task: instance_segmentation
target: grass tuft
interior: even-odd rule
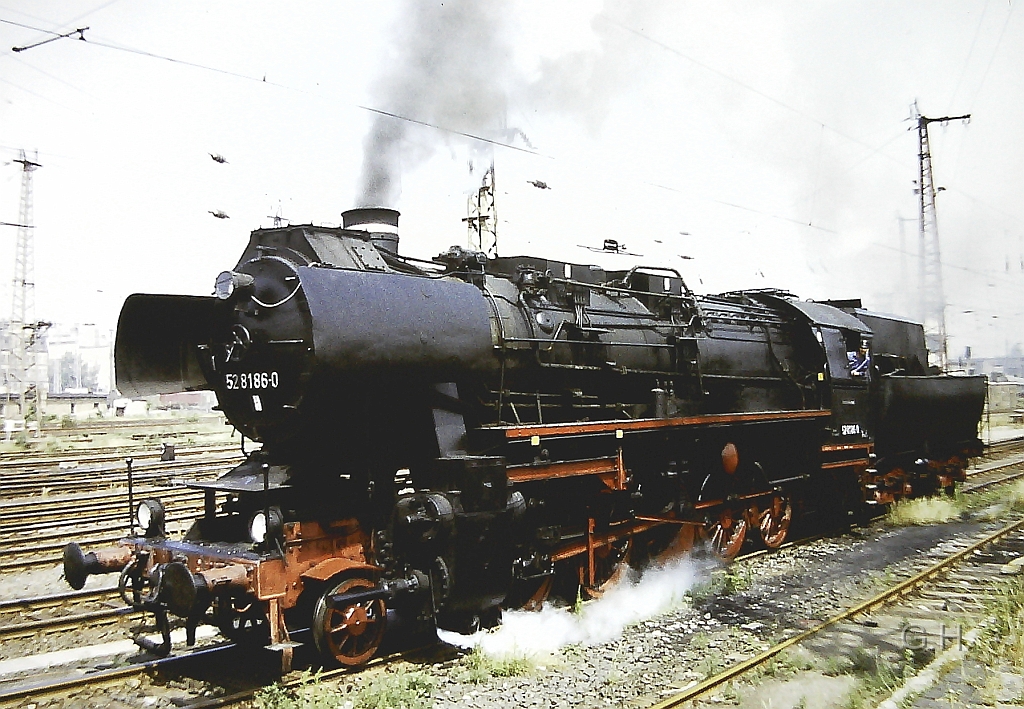
[[[354,709],[426,709],[432,705],[430,695],[434,688],[433,679],[420,671],[410,673],[390,673],[377,676],[369,683],[360,688],[354,699]]]
[[[1024,576],[1015,576],[1001,583],[986,604],[986,609],[990,619],[983,627],[976,647],[981,660],[988,666],[1008,665],[1014,668],[1024,668]]]
[[[433,680],[422,672],[400,673],[385,673],[374,677],[352,694],[342,693],[337,685],[321,683],[319,673],[306,672],[296,686],[287,687],[277,684],[263,688],[256,693],[253,704],[258,709],[428,709],[432,704],[430,695],[434,688]]]
[[[458,676],[459,680],[466,683],[481,684],[493,677],[505,678],[522,676],[530,674],[535,670],[536,663],[533,659],[522,655],[511,654],[497,657],[488,655],[477,647],[472,652],[465,656],[463,663],[464,671]]]
[[[698,606],[714,597],[737,595],[749,589],[754,584],[754,575],[752,569],[746,565],[734,564],[722,570],[715,571],[707,580],[700,581],[685,593],[690,599],[692,605]]]
[[[961,513],[961,506],[956,499],[943,496],[937,497],[917,498],[906,500],[899,500],[891,506],[888,515],[889,523],[899,526],[928,525],[948,522],[959,517]]]

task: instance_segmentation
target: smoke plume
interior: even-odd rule
[[[687,591],[699,581],[704,572],[691,558],[683,557],[666,564],[647,569],[639,580],[625,580],[604,594],[600,599],[585,605],[579,614],[571,613],[568,608],[546,605],[538,612],[510,611],[503,614],[502,625],[494,631],[476,633],[472,637],[439,630],[439,637],[447,643],[466,648],[477,647],[490,656],[529,656],[549,654],[571,644],[598,645],[615,639],[629,626],[666,611],[679,604]]]
[[[600,13],[590,21],[598,46],[541,59],[526,77],[516,66],[512,40],[515,11],[511,0],[447,0],[443,1],[404,0],[392,33],[392,56],[369,92],[373,107],[411,120],[376,114],[365,140],[358,206],[395,206],[401,192],[401,173],[429,159],[438,146],[454,138],[452,130],[510,143],[522,137],[524,145],[532,147],[519,128],[507,125],[509,109],[570,115],[596,132],[608,110],[612,96],[636,75],[640,45],[625,27],[645,27],[657,10],[657,4],[628,0],[606,0]],[[491,145],[471,140],[470,149],[479,153],[471,157],[490,157]],[[417,122],[443,129],[426,128]]]
[[[502,33],[502,18],[509,14],[509,0],[424,2],[420,0],[407,0],[397,14],[401,19],[393,34],[395,57],[372,91],[374,105],[389,112],[452,130],[473,133],[493,131],[501,126],[506,112],[506,80],[512,73],[512,50]],[[401,192],[400,173],[429,158],[435,148],[436,134],[417,141],[412,140],[411,130],[424,130],[411,123],[377,114],[365,141],[360,193],[358,200],[360,206],[394,206]]]

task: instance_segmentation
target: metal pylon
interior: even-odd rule
[[[495,170],[493,160],[490,167],[484,174],[481,185],[475,193],[470,195],[468,201],[468,215],[463,221],[467,222],[468,228],[468,241],[470,248],[484,253],[491,258],[497,257],[497,218],[495,198]]]
[[[41,412],[42,394],[34,376],[35,356],[34,348],[37,330],[35,321],[33,219],[32,172],[42,166],[35,160],[29,160],[22,149],[19,159],[13,161],[22,165],[23,172],[12,293],[12,312],[10,324],[12,347],[12,359],[9,367],[8,400],[12,393],[12,388],[18,390],[19,418],[26,418],[29,389],[34,387],[35,409],[37,418]]]
[[[919,179],[918,183],[919,207],[919,314],[924,326],[926,343],[929,353],[930,364],[934,364],[945,370],[947,362],[947,336],[945,322],[945,299],[943,286],[941,253],[936,214],[936,189],[934,183],[928,131],[929,124],[937,122],[944,123],[954,120],[970,120],[970,114],[952,117],[929,118],[919,113],[916,100],[912,107],[912,117],[916,122],[919,140]]]

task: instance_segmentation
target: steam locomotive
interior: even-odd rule
[[[120,314],[115,352],[118,389],[128,397],[212,388],[230,424],[261,446],[216,481],[191,483],[205,493],[205,511],[181,540],[165,535],[165,509],[156,498],[138,502],[135,534],[114,547],[86,553],[74,542],[64,550],[65,577],[77,589],[90,574],[117,573],[125,602],[154,613],[163,641],[146,645],[158,654],[170,652],[170,614],[183,619],[190,645],[200,622],[213,621],[227,637],[277,648],[290,663],[292,630],[308,627],[325,662],[356,666],[369,660],[381,643],[389,611],[460,632],[497,622],[502,608],[536,607],[552,594],[597,596],[629,566],[654,562],[703,542],[713,553],[730,560],[748,540],[778,548],[798,514],[849,514],[906,496],[951,489],[982,446],[976,435],[985,397],[984,377],[953,377],[929,370],[921,325],[863,310],[859,301],[809,302],[777,290],[750,290],[698,297],[672,268],[639,266],[621,271],[527,256],[493,258],[455,246],[427,263],[398,254],[398,213],[385,208],[345,211],[343,227],[287,226],[255,230],[236,267],[217,276],[213,297],[136,294],[127,299]]]

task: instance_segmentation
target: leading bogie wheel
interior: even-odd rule
[[[332,665],[353,666],[362,665],[372,657],[379,647],[384,635],[386,620],[386,603],[379,598],[355,602],[349,605],[339,604],[332,607],[327,600],[332,596],[370,590],[376,587],[374,580],[361,576],[349,576],[329,584],[324,594],[318,599],[313,616],[312,627],[314,641],[325,662]]]
[[[792,507],[790,502],[784,495],[774,495],[764,510],[760,512],[757,519],[761,538],[765,546],[770,549],[778,549],[786,540],[792,517]]]

